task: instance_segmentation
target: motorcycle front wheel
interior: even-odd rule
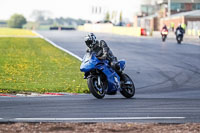
[[[163,37],[162,35],[162,41],[165,42],[166,38],[165,34]]]
[[[120,92],[124,97],[129,98],[133,97],[135,93],[135,87],[133,82],[131,78],[126,74],[124,74],[124,76],[126,79],[126,80],[130,82],[130,84],[126,84],[122,83],[124,82],[123,80],[125,79],[122,79],[122,82],[121,86],[122,90]]]
[[[180,44],[181,44],[182,39],[179,35],[177,38],[177,43]]]
[[[93,96],[99,99],[101,99],[105,96],[106,92],[106,84],[101,81],[100,80],[100,85],[98,85],[98,77],[96,76],[91,76],[90,79],[89,77],[87,81],[88,87]]]

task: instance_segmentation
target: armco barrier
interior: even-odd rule
[[[132,36],[141,36],[141,28],[127,27],[125,27],[113,26],[112,31],[113,34],[127,35]]]
[[[200,36],[200,30],[191,29],[187,29],[186,31],[187,35],[192,36]]]
[[[77,30],[81,31],[85,31],[84,28],[84,26],[79,26],[78,25]]]
[[[111,24],[86,24],[83,26],[79,26],[77,29],[82,31],[91,32],[109,33],[121,35],[137,36],[141,36],[141,28],[127,27],[114,26]]]
[[[84,27],[84,31],[93,32],[110,33],[112,33],[112,29],[113,25],[111,24],[85,24]]]

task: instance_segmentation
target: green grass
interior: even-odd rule
[[[21,29],[7,28],[0,28],[0,36],[36,36],[36,34],[35,34],[31,31],[29,30]]]
[[[5,93],[28,92],[37,92],[41,93],[48,92],[61,92],[84,93],[88,93],[89,91],[86,82],[83,78],[83,73],[81,73],[79,69],[80,65],[80,61],[66,53],[56,48],[44,40],[40,38],[18,38],[4,37],[0,39],[0,93]]]

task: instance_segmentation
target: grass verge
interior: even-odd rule
[[[29,30],[21,29],[6,28],[0,28],[0,36],[36,36],[36,34],[35,34]]]
[[[80,72],[79,68],[81,62],[75,58],[68,54],[54,47],[44,40],[40,38],[22,38],[2,37],[0,40],[0,93],[7,93],[30,92],[37,92],[41,93],[50,92],[59,92],[82,93],[88,93],[89,91],[87,87],[86,82],[83,78],[83,73]]]

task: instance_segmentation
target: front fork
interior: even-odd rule
[[[99,75],[98,74],[97,80],[98,78],[98,86],[101,86],[101,79]]]
[[[98,88],[102,88],[99,90],[101,93],[103,86],[102,81],[100,80],[102,80],[101,77],[100,73],[99,73],[97,70],[95,75],[97,75],[97,84]],[[94,75],[90,73],[85,73],[84,78],[85,79],[89,78]]]
[[[98,85],[100,88],[101,84],[101,79],[100,75],[97,76]],[[85,73],[84,78],[85,79],[87,79],[90,75],[90,73]],[[96,73],[99,74],[99,72]]]

